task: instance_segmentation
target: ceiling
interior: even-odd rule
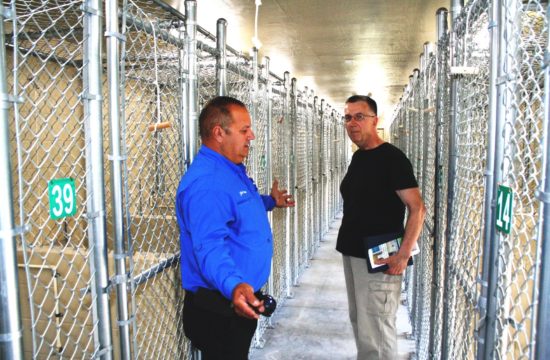
[[[315,94],[341,111],[346,98],[355,93],[370,94],[378,102],[383,125],[384,119],[390,117],[414,68],[419,68],[419,56],[426,41],[436,42],[436,10],[442,7],[449,7],[449,1],[435,0],[263,0],[259,8],[258,25],[258,37],[261,42],[260,57],[269,56],[271,60],[271,71],[281,76],[285,70],[298,79],[298,86],[307,86],[315,90]],[[253,45],[255,14],[255,0],[197,0],[198,24],[215,35],[216,19],[223,17],[228,21],[228,46],[247,52]],[[184,0],[164,0],[172,6],[184,13]]]

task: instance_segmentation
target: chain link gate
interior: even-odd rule
[[[420,241],[421,255],[416,259],[413,274],[407,274],[407,296],[412,313],[418,358],[535,359],[535,348],[546,346],[534,341],[537,325],[538,268],[546,259],[540,257],[543,221],[539,193],[543,188],[543,156],[547,151],[543,132],[545,120],[544,57],[548,42],[547,4],[537,1],[474,1],[453,16],[452,30],[447,35],[445,22],[446,10],[438,11],[438,44],[435,58],[413,76],[396,110],[391,130],[392,138],[409,156],[420,178],[420,185],[428,212]],[[500,53],[491,46],[491,42],[500,44]],[[425,48],[423,66],[429,53]]]
[[[533,358],[535,350],[534,343],[536,324],[536,307],[538,295],[538,264],[540,260],[541,238],[541,205],[536,192],[542,188],[542,156],[547,150],[542,147],[544,124],[549,119],[544,117],[544,79],[545,53],[548,40],[548,24],[546,14],[547,5],[537,1],[518,2],[514,1],[502,1],[502,25],[506,32],[501,42],[501,68],[498,76],[507,78],[502,87],[502,98],[498,112],[499,119],[503,119],[502,160],[495,166],[502,169],[501,177],[497,177],[499,185],[509,187],[512,193],[510,215],[510,232],[502,231],[496,233],[498,247],[497,252],[496,311],[495,348],[485,352],[499,359],[516,358]],[[497,212],[503,207],[506,212],[505,193],[496,192]],[[497,228],[500,220],[507,221],[498,212],[495,216]],[[512,37],[507,34],[519,34]]]
[[[126,195],[125,214],[127,222],[128,250],[132,255],[129,268],[131,290],[130,313],[134,313],[132,339],[135,358],[182,358],[188,351],[188,345],[184,337],[181,317],[183,306],[183,291],[181,287],[179,260],[179,233],[175,216],[174,199],[184,166],[181,156],[184,152],[183,119],[183,84],[180,80],[183,69],[183,54],[185,50],[184,21],[151,4],[129,1],[124,3],[122,10],[122,33],[125,37],[121,58],[123,66],[120,82],[120,92],[123,96],[122,116],[123,152],[126,159],[123,178]],[[126,256],[122,253],[114,256]]]
[[[3,1],[5,9],[6,79],[10,106],[6,106],[10,138],[7,147],[11,151],[13,204],[7,206],[17,217],[7,239],[17,239],[23,348],[19,350],[13,341],[7,344],[13,354],[33,358],[65,357],[70,358],[189,358],[191,349],[184,336],[181,316],[183,305],[179,260],[179,235],[174,214],[174,196],[180,179],[199,144],[196,122],[197,110],[215,95],[226,92],[246,103],[253,117],[256,139],[247,165],[261,192],[269,192],[272,179],[299,196],[296,211],[275,210],[271,215],[274,238],[273,270],[266,288],[283,304],[332,219],[342,208],[337,189],[349,159],[341,141],[344,135],[341,119],[322,100],[319,108],[310,90],[300,91],[286,73],[283,79],[269,72],[269,63],[258,66],[257,54],[251,59],[225,46],[225,21],[219,21],[216,37],[157,0],[106,0],[104,10],[101,2],[63,0],[39,3],[30,1]],[[254,345],[261,346],[261,336],[270,322],[261,320]],[[60,217],[51,215],[50,205],[63,205],[68,211]],[[186,1],[186,12],[193,17],[195,1]],[[296,144],[297,130],[305,141]],[[2,253],[2,262],[9,260],[9,253]],[[102,36],[107,50],[100,52]],[[312,129],[321,133],[311,137]],[[314,218],[314,208],[321,212]]]
[[[101,128],[100,83],[91,77],[100,70],[100,58],[94,48],[98,47],[98,19],[92,10],[100,8],[98,2],[64,1],[57,3],[37,3],[33,1],[4,2],[4,8],[10,11],[10,17],[4,20],[7,63],[7,77],[8,91],[15,100],[9,110],[11,152],[13,168],[13,195],[17,226],[23,229],[17,244],[20,298],[23,329],[24,356],[31,358],[53,357],[62,354],[68,357],[83,356],[89,358],[101,353],[110,342],[109,309],[105,307],[105,295],[97,292],[104,288],[107,278],[97,267],[107,266],[105,253],[100,250],[105,247],[104,198],[103,188],[95,186],[102,181],[102,170],[94,169],[94,165],[101,164]],[[108,329],[100,338],[98,328]]]

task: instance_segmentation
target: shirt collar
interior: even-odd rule
[[[215,151],[203,144],[200,148],[199,151],[200,152],[208,157],[212,158],[226,165],[235,171],[242,172],[242,173],[246,174],[246,168],[244,164],[236,164],[231,161],[227,158],[221,154]]]

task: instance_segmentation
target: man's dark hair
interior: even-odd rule
[[[209,100],[202,110],[199,116],[199,133],[201,137],[205,139],[210,137],[214,127],[218,125],[222,128],[227,131],[233,121],[230,110],[231,106],[246,108],[244,103],[234,98],[226,96],[219,96]]]
[[[347,99],[345,103],[348,104],[348,103],[365,102],[370,106],[368,107],[372,110],[376,116],[377,114],[377,102],[370,97],[365,95],[353,95]]]

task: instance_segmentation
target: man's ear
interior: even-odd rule
[[[223,130],[221,126],[217,125],[212,129],[212,137],[216,142],[221,143],[225,134],[225,130]]]

